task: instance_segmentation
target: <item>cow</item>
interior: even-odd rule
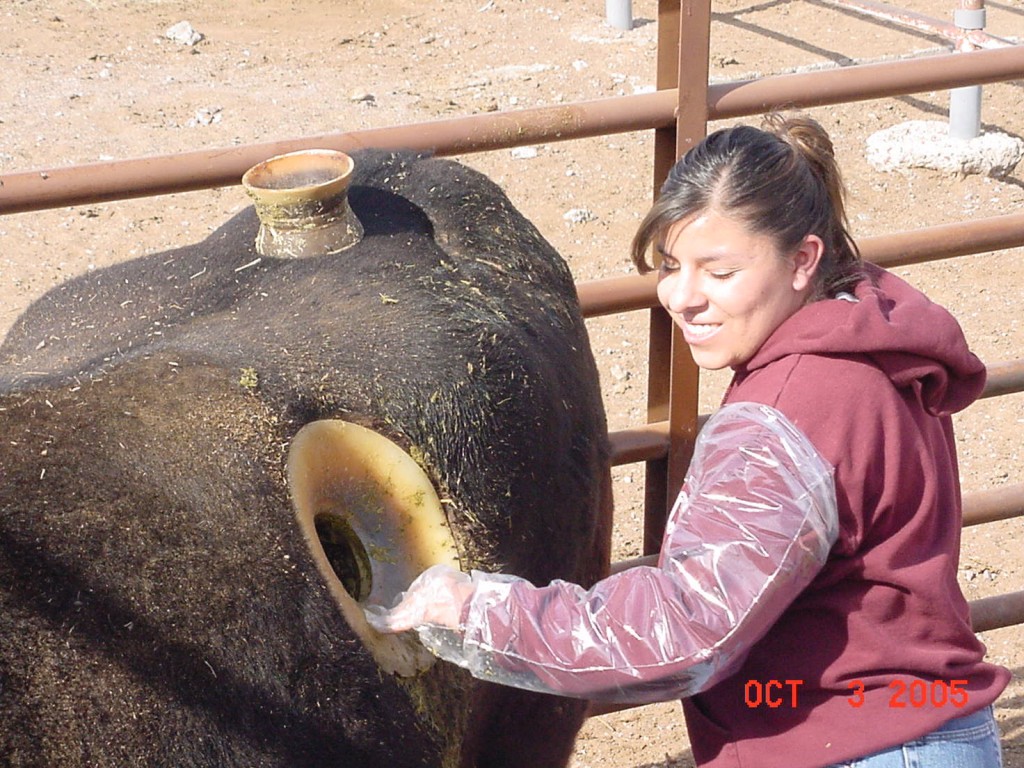
[[[328,505],[346,497],[333,449],[302,437],[319,425],[349,425],[388,442],[422,474],[437,502],[448,555],[462,568],[513,572],[541,584],[559,577],[587,584],[604,575],[609,556],[609,453],[599,380],[570,272],[555,250],[490,179],[456,161],[405,152],[357,151],[348,201],[363,230],[362,239],[339,253],[294,260],[262,256],[253,245],[260,225],[253,208],[245,208],[200,242],[122,262],[72,279],[39,298],[17,319],[0,351],[0,766],[318,766],[405,767],[564,766],[586,713],[586,703],[479,683],[404,639],[393,646],[361,624],[358,616],[377,573],[417,563],[415,535],[398,526],[386,545],[364,542],[343,515],[297,509],[298,496]]]

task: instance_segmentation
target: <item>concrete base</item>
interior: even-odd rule
[[[948,123],[941,121],[908,121],[874,133],[867,140],[866,155],[868,162],[878,171],[904,170],[911,168],[927,168],[961,175],[982,174],[998,178],[1010,174],[1024,155],[1024,140],[997,132],[984,132],[972,139],[955,139],[950,137]]]

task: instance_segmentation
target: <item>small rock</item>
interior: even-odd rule
[[[181,21],[168,28],[165,32],[165,38],[182,45],[193,46],[204,39],[204,35],[195,30],[188,21]]]
[[[536,148],[531,146],[524,146],[520,147],[515,147],[510,150],[510,154],[513,159],[531,159],[537,157],[538,153]]]
[[[610,372],[613,378],[618,381],[625,381],[631,379],[631,373],[618,365],[614,365],[610,368]]]
[[[360,89],[356,89],[350,93],[349,98],[350,101],[354,102],[375,103],[375,96],[371,93]]]
[[[528,65],[508,65],[492,68],[477,74],[488,77],[493,81],[524,82],[533,80],[535,76],[553,70],[553,65],[537,63]]]
[[[582,208],[574,208],[569,210],[563,215],[563,219],[573,224],[584,223],[597,220],[597,216],[593,212],[588,209]]]
[[[948,122],[912,120],[876,132],[867,138],[866,156],[869,163],[878,171],[906,170],[912,168],[924,168],[954,173],[960,175],[981,174],[1000,179],[1011,173],[1024,156],[1024,140],[998,131],[986,131],[969,140],[957,139],[949,136]]]
[[[189,121],[188,126],[193,127],[201,125],[207,126],[221,122],[222,116],[222,107],[210,107],[208,108],[201,108],[197,110],[193,118]]]

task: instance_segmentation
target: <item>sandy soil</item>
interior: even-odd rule
[[[656,0],[633,0],[635,27],[626,33],[609,28],[600,2],[499,0],[417,3],[401,0],[204,0],[6,0],[0,7],[5,43],[0,50],[0,173],[401,124],[652,90],[656,50]],[[579,281],[626,274],[628,242],[651,197],[651,135],[623,135],[538,146],[532,157],[506,150],[461,158],[495,178],[565,257]],[[240,187],[0,217],[0,335],[35,297],[73,275],[152,251],[195,242],[248,202]],[[865,141],[872,132],[912,119],[944,120],[948,95],[942,91],[810,111],[832,132],[848,182],[855,235],[871,235],[1022,210],[1024,167],[1002,179],[921,170],[888,174],[874,171],[865,158]],[[720,81],[855,61],[873,61],[946,50],[943,39],[845,13],[821,0],[766,2],[715,0],[712,28],[712,79]],[[1019,311],[1024,268],[1020,249],[897,270],[957,314],[978,354],[990,364],[1024,355],[1024,328]],[[692,766],[677,703],[592,718],[579,738],[573,768]],[[964,489],[970,491],[1023,482],[1024,394],[980,402],[958,419]],[[634,313],[589,322],[613,430],[643,422],[646,315]],[[1022,589],[1024,556],[1016,542],[1022,524],[1018,520],[966,529],[960,576],[970,598]],[[991,659],[1013,669],[1016,678],[997,706],[1008,767],[1024,768],[1024,647],[1018,627],[984,633]],[[628,465],[615,471],[618,559],[639,553],[642,468]],[[1024,137],[1023,81],[984,87],[984,128]],[[989,32],[1014,39],[1024,38],[1024,8],[1018,0],[987,3]],[[950,18],[953,2],[910,0],[903,7],[945,20]],[[164,32],[184,20],[205,37],[193,46],[169,40]],[[713,409],[725,382],[720,375],[702,379],[702,411]],[[565,218],[575,208],[590,215]]]

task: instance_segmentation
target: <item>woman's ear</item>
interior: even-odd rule
[[[803,239],[793,257],[793,286],[796,291],[802,291],[812,284],[823,256],[825,247],[821,238],[814,234],[809,234]]]

